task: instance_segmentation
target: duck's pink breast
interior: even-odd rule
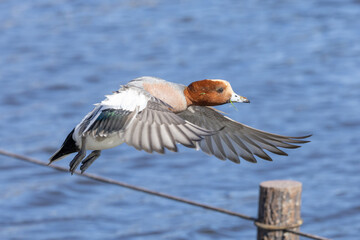
[[[186,110],[187,106],[186,100],[182,88],[168,83],[143,83],[143,86],[145,90],[155,97],[158,98],[173,107],[172,111],[175,112],[180,112]]]

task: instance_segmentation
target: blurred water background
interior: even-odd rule
[[[303,231],[337,239],[357,239],[360,231],[360,45],[360,0],[259,1],[249,0],[200,1],[130,0],[117,1],[107,0],[37,0],[31,1],[1,0],[0,8],[0,148],[46,161],[61,144],[68,133],[97,102],[135,77],[150,75],[185,84],[207,78],[220,78],[230,80],[236,92],[251,99],[251,104],[236,104],[238,112],[230,105],[219,107],[234,119],[260,129],[286,135],[299,135],[313,133],[312,142],[299,149],[288,151],[289,157],[273,156],[274,162],[260,161],[255,165],[244,161],[239,165],[181,147],[180,152],[163,155],[140,152],[126,145],[108,150],[89,168],[88,172],[232,210],[253,216],[257,215],[258,184],[264,180],[291,179],[303,182],[302,211]],[[251,222],[139,193],[0,156],[0,239],[256,239],[256,230]],[[71,157],[56,163],[67,167]]]

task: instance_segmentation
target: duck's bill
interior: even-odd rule
[[[229,101],[232,102],[237,102],[246,103],[250,103],[250,101],[245,97],[239,95],[235,93],[233,93]]]

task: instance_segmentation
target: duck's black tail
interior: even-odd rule
[[[77,152],[80,150],[76,145],[76,144],[72,137],[73,134],[75,129],[73,129],[68,135],[65,140],[60,149],[53,154],[51,158],[50,156],[49,163],[50,164],[54,161],[59,160],[63,158],[67,155],[72,153]]]

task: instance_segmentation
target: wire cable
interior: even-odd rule
[[[163,193],[151,190],[141,187],[129,184],[108,178],[102,177],[94,174],[86,173],[82,173],[82,175],[80,171],[75,171],[74,174],[92,179],[101,182],[119,186],[141,192],[176,201],[203,208],[210,210],[237,217],[254,222],[258,219],[247,215],[231,211],[226,209],[220,208],[197,202],[178,197]],[[68,168],[63,167],[54,165],[47,165],[49,164],[26,156],[13,153],[0,149],[0,154],[6,156],[21,160],[32,163],[52,168],[58,170],[58,171],[69,172]],[[321,237],[316,235],[305,233],[300,232],[295,230],[286,229],[283,230],[294,234],[312,239],[319,240],[330,240],[327,238]]]

